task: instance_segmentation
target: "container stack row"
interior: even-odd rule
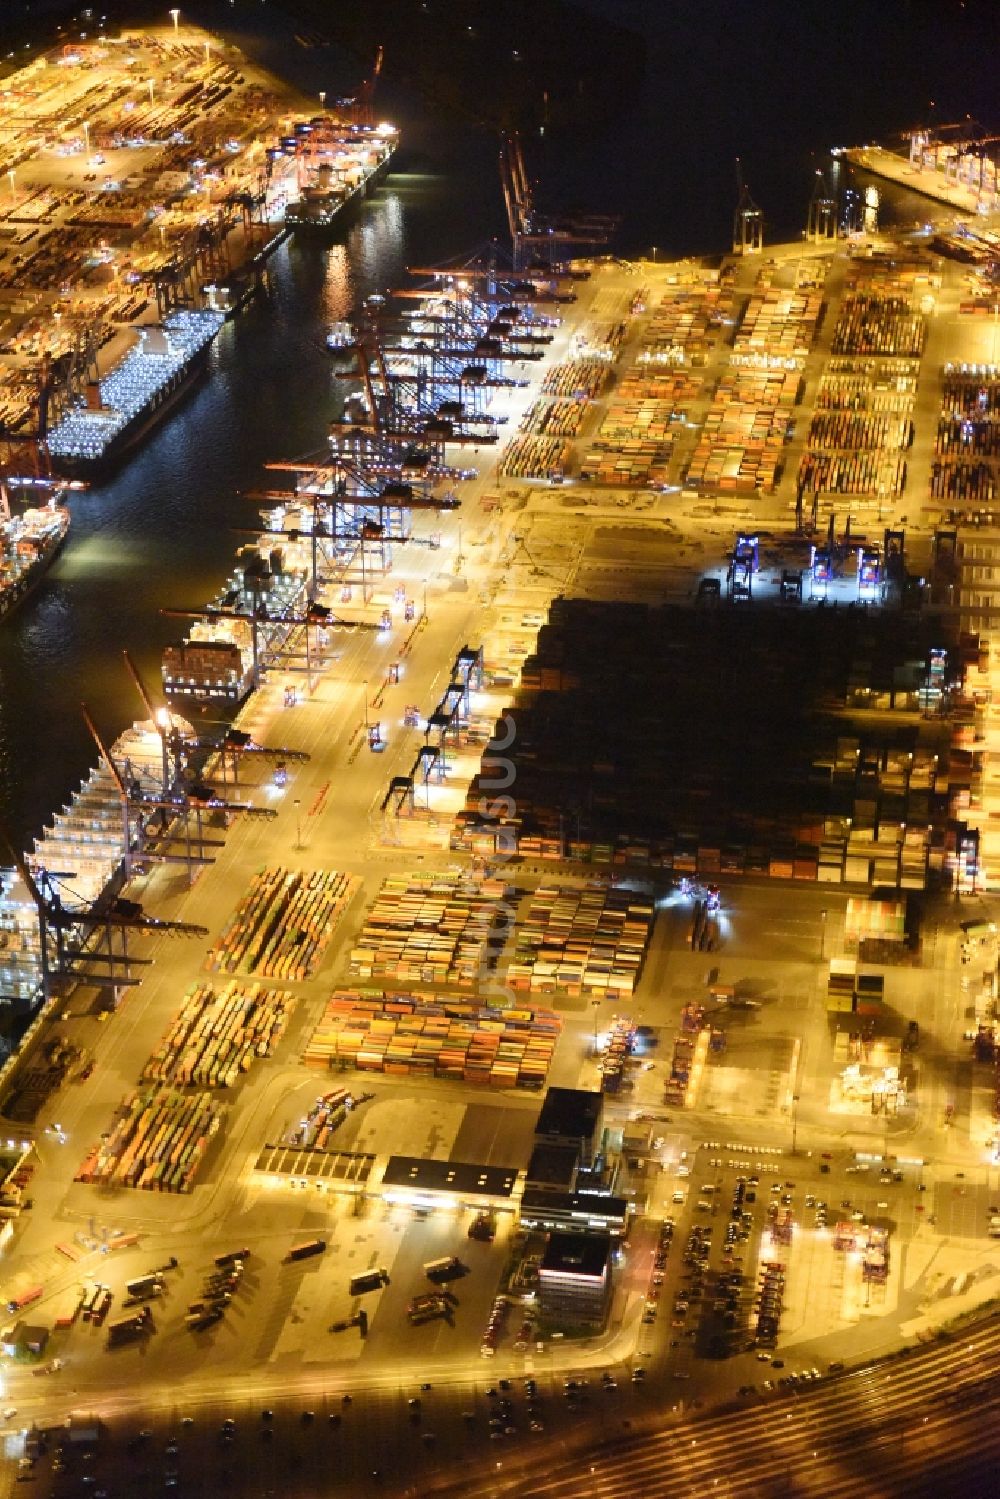
[[[917,385],[918,362],[909,360],[840,359],[830,359],[819,383],[816,402],[817,412],[845,411],[855,413],[887,414],[908,417],[912,414]]]
[[[305,980],[316,970],[336,925],[361,882],[355,877],[332,871],[295,871],[280,867],[270,867],[257,874],[209,956],[208,968],[227,973],[245,972],[285,980]]]
[[[719,489],[728,492],[773,492],[779,476],[782,450],[788,439],[801,380],[797,370],[730,368],[720,381],[689,464],[685,482],[694,487]]]
[[[600,485],[634,487],[655,487],[665,485],[672,442],[670,427],[671,407],[660,399],[635,395],[620,395],[610,402],[592,446],[581,462],[580,477]]]
[[[699,268],[689,283],[666,287],[659,306],[654,309],[642,336],[642,347],[637,360],[637,367],[677,366],[698,367],[704,365],[709,350],[727,323],[733,321],[734,305],[730,274]]]
[[[528,407],[519,425],[519,431],[524,434],[534,436],[574,437],[578,434],[588,408],[586,401],[564,398],[536,400]]]
[[[836,412],[816,412],[810,424],[808,438],[809,446],[828,449],[858,451],[880,449],[905,449],[911,445],[913,433],[912,423],[908,418],[878,413]]]
[[[288,991],[261,988],[258,984],[233,981],[217,992],[210,983],[197,983],[186,996],[182,1008],[143,1070],[142,1082],[172,1083],[176,1086],[231,1087],[249,1070],[255,1057],[271,1056],[286,1026],[294,1000]]]
[[[609,361],[605,358],[584,357],[565,359],[550,368],[543,379],[541,390],[543,395],[578,400],[595,400],[604,390],[611,368]]]
[[[912,417],[919,366],[918,360],[907,357],[866,357],[858,355],[831,358],[820,380],[815,411],[810,426],[807,445],[800,460],[797,478],[800,491],[889,497],[901,495],[906,481],[907,466],[903,453],[912,445],[914,432]]]
[[[704,382],[703,376],[692,372],[686,367],[663,368],[642,363],[641,357],[622,378],[617,387],[618,396],[624,400],[656,400],[668,406],[675,417],[683,416],[702,393]]]
[[[543,885],[534,890],[526,920],[517,927],[514,957],[507,970],[507,982],[510,988],[538,993],[564,992],[573,997],[583,996],[624,1000],[633,994],[641,974],[653,919],[653,905],[632,892],[611,888],[586,888],[564,885]]]
[[[363,928],[350,955],[350,974],[358,979],[380,978],[407,983],[414,981],[472,988],[490,973],[501,941],[493,930],[508,888],[499,880],[468,881],[457,875],[414,875],[387,877],[364,921]]]
[[[560,437],[518,434],[506,444],[496,469],[500,478],[537,478],[548,479],[565,474],[571,450],[569,444]]]
[[[766,358],[769,363],[782,359],[798,364],[809,352],[815,339],[822,312],[822,295],[819,291],[792,289],[759,283],[752,294],[735,337],[734,350],[737,355],[756,355]]]
[[[303,1056],[306,1065],[326,1070],[341,1064],[390,1075],[424,1075],[501,1087],[542,1087],[562,1024],[557,1014],[545,1009],[509,1009],[441,997],[425,992],[392,993],[368,990],[334,992]]]
[[[931,497],[946,502],[950,507],[967,506],[972,512],[994,503],[1000,474],[1000,365],[947,365],[943,373],[941,403],[935,451],[937,456],[931,468]]]
[[[801,489],[810,493],[819,491],[837,494],[895,496],[902,494],[906,481],[907,461],[899,454],[866,451],[836,452],[810,450],[802,455],[798,471],[798,484]]]
[[[926,333],[926,323],[921,313],[915,310],[907,297],[890,294],[867,287],[844,296],[832,340],[833,355],[862,356],[877,355],[919,359],[923,352]]]
[[[210,1143],[220,1125],[221,1116],[209,1093],[182,1094],[170,1088],[156,1086],[130,1094],[117,1110],[110,1127],[84,1161],[74,1179],[91,1184],[131,1186],[149,1191],[189,1192]]]

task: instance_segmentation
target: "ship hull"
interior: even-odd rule
[[[360,181],[353,190],[322,216],[295,216],[292,209],[286,210],[286,225],[293,233],[329,237],[340,231],[351,218],[359,205],[374,192],[388,173],[393,153],[391,153],[367,176]]]

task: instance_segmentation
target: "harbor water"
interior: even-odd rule
[[[0,628],[0,817],[23,846],[66,799],[98,755],[79,711],[84,700],[104,737],[111,739],[142,710],[120,657],[127,648],[152,688],[158,688],[161,648],[186,633],[187,623],[160,610],[202,608],[230,569],[240,526],[254,525],[258,508],[239,491],[267,487],[264,463],[317,452],[344,396],[324,341],[329,324],[348,317],[360,296],[404,282],[406,267],[454,258],[505,232],[494,134],[437,118],[413,97],[393,97],[390,81],[378,104],[402,131],[403,146],[386,184],[329,240],[295,237],[269,261],[267,290],[216,339],[206,373],[113,478],[74,498],[71,540],[34,596]],[[952,70],[953,96],[940,107],[971,111],[990,49],[966,58],[969,99],[959,93],[959,61],[947,51],[963,37],[936,8],[888,1],[870,8],[875,63],[858,73],[858,42],[842,37],[839,48],[825,18],[801,72],[788,81],[788,48],[760,44],[749,58],[738,54],[758,35],[780,41],[784,4],[751,5],[762,31],[707,32],[719,4],[650,6],[635,0],[615,8],[649,28],[648,67],[633,109],[613,136],[527,140],[529,163],[553,197],[623,214],[620,248],[666,256],[727,250],[735,188],[732,159],[738,151],[773,238],[798,234],[824,144],[856,142],[918,120],[939,66]],[[262,62],[310,91],[350,92],[359,66],[328,48],[305,51],[294,43],[295,23],[241,0],[232,6],[193,6],[184,15],[223,32]],[[905,24],[914,31],[898,70],[878,81],[880,61],[892,59],[893,29]],[[887,194],[882,211],[911,218],[931,212],[927,202]],[[906,59],[917,46],[926,48],[925,65],[905,80]],[[682,69],[677,61],[682,42],[697,49]],[[810,95],[807,83],[821,76],[822,93]],[[670,9],[670,32],[655,17]],[[753,87],[739,73],[750,66]]]

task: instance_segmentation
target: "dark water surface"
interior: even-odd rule
[[[256,508],[236,492],[268,484],[262,464],[318,450],[341,396],[322,339],[328,322],[348,315],[360,294],[403,281],[406,267],[457,256],[504,230],[494,137],[433,116],[416,100],[394,91],[389,67],[378,107],[404,131],[398,171],[342,232],[339,244],[293,239],[269,263],[270,291],[219,336],[204,379],[114,479],[75,499],[71,541],[34,598],[0,629],[0,814],[20,843],[28,840],[70,793],[98,756],[78,710],[85,699],[102,733],[110,739],[142,710],[120,660],[127,647],[155,689],[163,644],[184,634],[185,622],[161,617],[161,607],[198,608],[218,589],[240,540],[231,528],[256,520]],[[981,111],[991,104],[988,37],[975,38],[959,8],[898,0],[819,7],[766,0],[620,2],[613,12],[631,18],[646,32],[648,67],[634,104],[614,133],[528,140],[529,161],[549,195],[623,213],[620,247],[636,252],[655,244],[662,255],[725,250],[734,198],[732,157],[739,152],[774,239],[799,232],[808,200],[815,153],[838,141],[852,142],[926,118],[931,87],[942,95],[939,110]],[[296,29],[269,5],[190,5],[184,14],[225,32],[264,63],[312,92],[351,92],[360,66],[329,48],[304,50],[291,39]]]

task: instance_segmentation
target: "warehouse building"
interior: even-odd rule
[[[388,1201],[429,1208],[468,1208],[477,1211],[512,1209],[512,1199],[518,1180],[517,1169],[452,1161],[392,1156],[387,1161],[380,1186],[382,1196]]]

